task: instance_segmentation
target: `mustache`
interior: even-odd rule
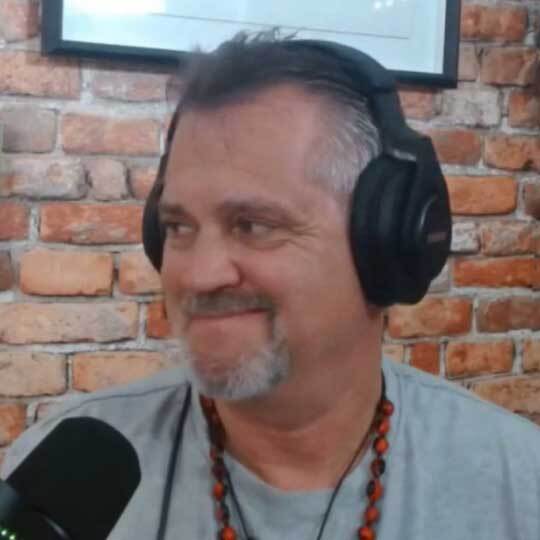
[[[263,310],[274,311],[274,304],[271,299],[262,294],[233,293],[229,292],[220,292],[218,293],[209,293],[193,295],[185,299],[182,306],[183,312],[188,316],[211,316],[235,313],[251,310]]]

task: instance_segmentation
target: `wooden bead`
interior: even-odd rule
[[[223,523],[227,524],[230,518],[230,513],[228,508],[222,501],[217,507],[215,511],[216,518],[219,523]]]
[[[215,405],[213,400],[205,396],[201,395],[199,396],[201,407],[206,414],[213,412],[215,409]]]
[[[384,417],[381,421],[377,428],[377,433],[380,435],[385,435],[389,432],[390,428],[390,421],[388,417]]]
[[[379,510],[374,506],[369,506],[366,510],[364,515],[366,523],[369,525],[376,522],[379,519],[380,515]]]
[[[389,400],[384,400],[381,407],[382,411],[385,416],[390,416],[392,415],[394,411],[394,407],[393,403]]]
[[[374,441],[373,448],[378,455],[381,455],[385,453],[388,449],[389,448],[389,444],[387,440],[384,436],[380,436]]]
[[[383,487],[381,483],[378,479],[375,479],[370,481],[367,487],[366,492],[368,496],[371,503],[373,504],[382,497],[383,493]]]
[[[222,500],[226,493],[226,489],[225,485],[221,482],[220,483],[219,481],[214,484],[213,489],[213,494],[214,498],[218,501]]]
[[[385,465],[385,460],[379,457],[375,459],[372,462],[370,467],[372,475],[376,478],[377,478],[383,475],[385,471],[386,463]]]
[[[376,536],[374,531],[371,527],[364,526],[360,528],[358,532],[358,536],[359,540],[375,540]]]
[[[228,526],[227,526],[222,529],[221,534],[221,540],[236,540],[237,536],[235,531],[232,527]]]
[[[212,466],[212,472],[215,478],[222,481],[225,475],[225,467],[222,459],[218,457],[218,460],[217,458]]]

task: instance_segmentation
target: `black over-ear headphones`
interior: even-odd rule
[[[352,195],[350,211],[350,242],[354,260],[365,296],[373,305],[386,306],[396,303],[416,303],[425,295],[432,279],[442,270],[449,253],[451,238],[451,218],[448,193],[443,175],[430,139],[406,126],[393,76],[375,60],[354,48],[331,42],[311,40],[291,40],[283,44],[288,48],[309,47],[332,57],[355,84],[352,90],[367,100],[382,142],[382,153],[371,161],[359,177]],[[147,200],[143,220],[143,240],[145,252],[158,272],[161,268],[165,235],[160,225],[157,206],[163,187],[162,182],[156,182]],[[158,176],[163,178],[166,159],[162,159]],[[174,132],[174,123],[169,135]]]

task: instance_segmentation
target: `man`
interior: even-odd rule
[[[372,302],[373,295],[386,294],[367,285],[361,259],[369,256],[351,249],[350,219],[357,185],[388,143],[373,119],[370,102],[355,92],[347,70],[325,47],[298,45],[261,36],[252,40],[240,36],[211,55],[199,55],[187,73],[185,92],[172,125],[167,148],[145,218],[145,249],[161,274],[168,316],[183,352],[184,367],[126,387],[107,390],[79,400],[25,433],[6,459],[6,475],[59,420],[68,416],[96,416],[112,424],[131,440],[141,459],[143,482],[109,538],[226,539],[438,539],[540,539],[540,433],[534,425],[486,403],[445,382],[381,359],[382,307],[392,301]],[[369,215],[395,196],[398,186],[380,196],[375,209],[363,208]],[[444,239],[436,229],[422,238],[426,244]],[[430,219],[434,197],[427,201],[423,223]],[[412,158],[402,151],[400,172]],[[396,212],[406,203],[395,199]],[[403,193],[414,191],[406,183]]]

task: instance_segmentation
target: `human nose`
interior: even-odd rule
[[[234,260],[231,252],[225,242],[219,239],[201,235],[188,249],[178,250],[165,250],[162,273],[164,288],[172,288],[193,294],[210,292],[238,285],[241,279],[239,268]]]

